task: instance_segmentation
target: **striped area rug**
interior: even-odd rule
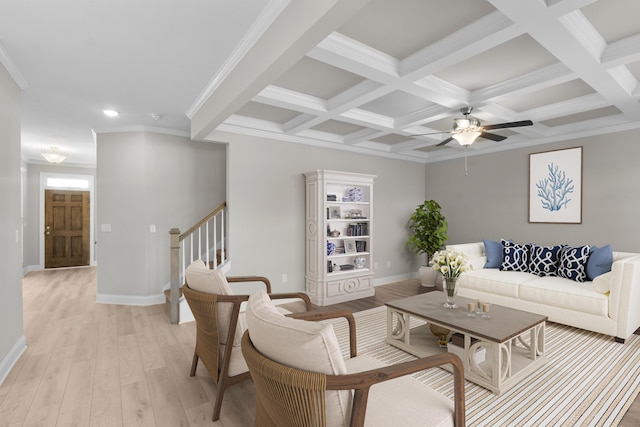
[[[547,363],[524,382],[499,396],[470,382],[466,381],[466,417],[468,426],[614,426],[618,424],[640,391],[640,336],[634,335],[623,345],[615,343],[611,337],[553,323],[546,323],[546,349]],[[376,307],[356,314],[358,353],[370,355],[381,361],[391,364],[414,359],[414,357],[385,343],[386,329],[386,307]],[[453,399],[450,373],[441,369],[432,369],[418,373],[414,377]],[[337,320],[332,322],[345,357],[348,355],[348,329],[345,321]],[[420,324],[420,320],[415,322],[412,326]]]

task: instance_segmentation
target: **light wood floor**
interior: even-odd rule
[[[254,424],[255,396],[251,382],[233,386],[225,395],[220,422],[211,422],[212,408],[215,386],[201,365],[195,378],[189,377],[195,336],[195,324],[170,325],[164,306],[140,307],[96,304],[95,268],[51,270],[27,273],[23,281],[25,332],[28,348],[0,387],[0,427],[33,426],[168,426],[249,426]],[[321,309],[337,308],[358,311],[382,305],[387,301],[426,292],[415,279],[376,287],[376,296]],[[622,426],[640,426],[640,401],[636,400],[622,422]]]

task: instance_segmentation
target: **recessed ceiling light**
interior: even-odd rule
[[[103,112],[103,113],[109,117],[115,117],[119,115],[119,114],[117,111],[108,109],[104,109]]]

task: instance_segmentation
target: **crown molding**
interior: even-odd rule
[[[5,68],[9,74],[21,90],[26,90],[29,86],[26,80],[21,73],[16,65],[11,59],[5,49],[1,41],[0,42],[0,62]]]
[[[139,132],[146,132],[163,134],[167,135],[183,137],[190,138],[190,133],[187,131],[183,131],[172,129],[151,126],[139,125],[130,126],[113,128],[97,128],[91,130],[96,134],[122,133]]]

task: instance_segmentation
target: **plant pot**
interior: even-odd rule
[[[439,273],[431,267],[427,266],[421,266],[419,269],[419,278],[422,286],[430,288],[437,286],[436,280]]]

